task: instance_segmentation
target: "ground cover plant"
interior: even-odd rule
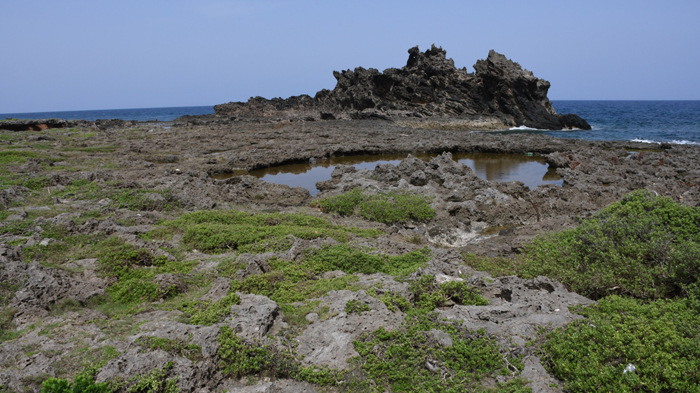
[[[554,376],[566,381],[566,390],[572,392],[598,392],[602,391],[617,392],[637,391],[648,392],[700,392],[700,304],[687,299],[666,300],[661,299],[646,303],[640,300],[612,295],[599,301],[597,305],[576,309],[587,319],[576,320],[563,329],[558,329],[547,335],[543,350],[545,362]]]
[[[196,262],[181,262],[169,260],[166,256],[155,257],[148,251],[144,249],[139,249],[114,237],[109,237],[101,246],[98,257],[103,273],[111,277],[116,278],[116,282],[108,288],[107,292],[112,301],[123,304],[131,304],[146,301],[153,301],[176,294],[179,289],[174,287],[162,288],[153,280],[158,274],[184,274],[189,273]]]
[[[347,193],[322,199],[315,202],[316,206],[320,207],[323,211],[348,216],[356,213],[363,218],[388,224],[405,222],[410,220],[417,221],[427,221],[435,216],[435,212],[430,206],[431,198],[413,194],[406,191],[400,191],[380,192],[374,195],[364,194],[361,189],[356,188]]]
[[[659,197],[646,189],[631,193],[585,220],[576,228],[540,236],[526,246],[524,254],[513,258],[490,258],[466,255],[467,263],[478,269],[490,271],[493,275],[516,274],[526,278],[544,275],[559,280],[572,290],[599,301],[596,305],[574,309],[586,319],[574,321],[564,328],[541,334],[540,349],[549,372],[566,382],[566,391],[577,392],[603,391],[682,392],[698,392],[700,384],[700,292],[698,282],[700,270],[700,209],[681,205],[666,197]]]
[[[246,342],[235,334],[232,328],[223,325],[218,336],[219,348],[217,355],[219,359],[219,367],[225,375],[238,378],[254,374],[258,377],[267,376],[278,378],[289,378],[321,385],[335,385],[337,381],[342,379],[343,372],[326,368],[321,368],[310,366],[303,366],[299,360],[295,359],[293,354],[283,352],[272,346]]]
[[[362,336],[353,344],[360,356],[352,360],[357,368],[354,378],[349,377],[350,391],[374,391],[417,392],[433,391],[448,392],[480,391],[479,380],[499,374],[513,376],[519,373],[523,366],[520,358],[502,350],[494,339],[483,332],[468,331],[459,325],[438,320],[435,308],[443,306],[449,301],[465,305],[484,305],[489,303],[474,288],[463,282],[458,281],[436,284],[433,276],[425,275],[411,282],[410,289],[413,294],[413,301],[395,299],[399,295],[380,297],[388,305],[398,305],[408,316],[401,328],[394,331],[387,331],[382,328]],[[516,378],[494,387],[494,391],[528,392],[532,390],[524,386],[525,381]],[[359,309],[357,304],[347,304],[346,308]],[[396,306],[391,311],[398,311]],[[372,296],[377,296],[373,290]]]
[[[544,275],[558,280],[565,284],[570,290],[595,299],[611,294],[629,295],[645,299],[652,299],[687,295],[700,276],[700,209],[681,205],[666,197],[657,196],[645,189],[631,193],[585,220],[576,228],[540,236],[525,247],[524,255],[518,258],[494,260],[466,254],[467,263],[480,270],[486,270],[495,275],[516,274],[528,278]]]
[[[228,251],[253,252],[283,251],[289,248],[293,240],[289,235],[302,239],[331,238],[340,241],[347,241],[354,235],[367,237],[380,235],[382,231],[371,229],[365,229],[337,226],[330,223],[325,219],[304,214],[292,213],[263,213],[253,214],[232,210],[225,211],[202,211],[184,214],[175,220],[164,223],[163,233],[181,232],[183,236],[182,241],[193,248],[202,251],[212,253],[219,253]]]
[[[266,273],[249,277],[241,281],[232,281],[232,290],[263,295],[279,303],[291,303],[321,296],[331,290],[350,289],[357,278],[353,273],[382,273],[399,276],[408,274],[423,266],[430,258],[430,251],[426,248],[396,256],[391,256],[384,254],[371,254],[365,251],[357,249],[347,244],[339,244],[306,251],[300,261],[289,261],[273,257],[267,261],[272,271]],[[335,270],[341,270],[349,274],[342,277],[324,279],[320,277],[323,273]]]

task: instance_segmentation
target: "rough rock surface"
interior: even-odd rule
[[[342,291],[331,291],[324,297],[319,299],[323,306],[329,307],[329,313],[336,315],[324,321],[316,321],[311,324],[298,339],[297,352],[304,356],[305,361],[319,366],[328,365],[332,368],[346,370],[349,366],[347,360],[359,354],[354,350],[352,342],[361,334],[371,332],[381,327],[391,331],[399,327],[405,316],[402,312],[392,312],[379,300],[368,295],[363,291],[355,292],[344,290]],[[359,301],[369,306],[370,310],[362,313],[361,315],[355,314],[348,315],[345,311],[345,304],[351,300]],[[390,277],[386,277],[389,281],[393,281]]]
[[[116,317],[98,304],[113,282],[103,276],[98,253],[47,261],[29,258],[33,251],[64,247],[55,234],[103,239],[112,237],[147,253],[194,263],[192,274],[162,273],[155,281],[165,287],[177,287],[187,298],[218,301],[230,291],[232,281],[267,273],[272,257],[297,262],[307,249],[337,243],[331,239],[293,240],[288,251],[240,255],[236,250],[211,255],[184,246],[183,233],[156,242],[144,235],[164,220],[172,220],[185,211],[229,208],[250,212],[298,212],[325,217],[335,224],[380,229],[386,234],[377,238],[355,239],[357,246],[396,256],[427,246],[433,258],[409,280],[429,273],[440,281],[463,280],[478,287],[491,303],[487,306],[453,306],[437,310],[443,317],[489,331],[504,347],[526,356],[523,374],[536,392],[561,391],[562,382],[554,380],[524,344],[539,326],[561,326],[576,318],[567,307],[590,302],[566,290],[558,283],[547,279],[523,280],[513,277],[490,277],[467,266],[461,254],[468,251],[491,256],[518,253],[536,234],[568,228],[632,190],[646,188],[689,206],[700,206],[700,169],[697,164],[698,146],[654,145],[633,142],[568,140],[529,134],[508,135],[447,130],[419,130],[380,120],[281,121],[270,119],[218,119],[218,123],[173,125],[170,129],[141,123],[129,128],[31,131],[2,131],[1,146],[42,156],[8,164],[7,173],[17,184],[0,191],[0,306],[9,338],[0,343],[0,385],[11,391],[40,391],[40,382],[50,376],[72,377],[84,361],[108,349],[119,353],[99,373],[100,380],[134,377],[173,362],[172,376],[180,373],[179,386],[189,392],[258,391],[314,391],[317,387],[294,381],[261,379],[257,386],[221,375],[217,362],[218,334],[222,326],[229,326],[247,339],[306,355],[306,364],[345,367],[354,353],[351,342],[359,333],[379,327],[398,327],[403,320],[401,312],[392,312],[366,291],[373,286],[379,295],[389,290],[410,299],[409,285],[382,274],[357,275],[357,292],[339,291],[315,299],[319,307],[298,317],[293,327],[276,302],[264,296],[244,295],[222,322],[208,327],[191,325],[168,299],[160,298],[130,315]],[[335,217],[308,206],[315,198],[336,195],[356,187],[368,193],[403,190],[431,197],[436,216],[431,221],[386,225],[353,217]],[[498,183],[485,180],[454,160],[460,153],[531,153],[557,171],[562,184],[529,188],[520,182]],[[313,198],[308,190],[265,182],[255,170],[295,163],[301,171],[321,166],[335,169],[318,183],[319,195]],[[186,340],[201,347],[202,359],[195,361],[163,351],[144,348],[136,343],[143,336]],[[331,162],[338,156],[395,153],[398,164],[365,169]],[[345,314],[347,300],[358,300],[370,307],[371,312]],[[137,207],[122,205],[121,198],[142,195],[147,195]],[[441,345],[449,345],[449,340],[437,330],[425,333]],[[207,279],[208,292],[196,285],[201,273]],[[323,273],[323,278],[344,277],[342,270]],[[220,263],[239,267],[224,274]],[[164,203],[177,203],[176,210],[163,209]],[[222,173],[229,179],[213,178]]]
[[[524,126],[542,129],[565,129],[570,128],[591,129],[586,121],[574,114],[560,115],[556,113],[546,95],[551,83],[538,78],[515,62],[492,50],[486,59],[477,61],[474,73],[467,73],[466,68],[460,69],[456,68],[452,59],[446,58],[446,51],[433,45],[431,49],[422,52],[416,47],[409,49],[409,57],[406,66],[400,69],[391,68],[380,72],[375,69],[358,68],[334,73],[337,83],[333,90],[320,90],[313,98],[307,95],[267,100],[261,97],[251,98],[247,103],[233,102],[214,106],[216,116],[225,118],[260,117],[300,118],[306,120],[346,118],[393,120],[402,125],[421,128],[505,129],[516,126]]]

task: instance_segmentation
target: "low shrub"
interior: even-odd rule
[[[109,277],[116,278],[116,282],[106,290],[113,302],[127,305],[147,301],[155,301],[167,296],[175,294],[172,288],[161,289],[154,280],[157,275],[166,273],[179,274],[189,274],[197,261],[178,262],[169,260],[163,256],[155,257],[148,250],[136,248],[116,237],[110,237],[96,246],[98,250],[97,255],[102,273]]]
[[[354,347],[360,356],[354,360],[363,375],[359,390],[368,391],[421,392],[455,392],[474,391],[481,379],[501,374],[511,375],[522,370],[522,364],[519,358],[506,353],[502,354],[496,341],[482,332],[469,332],[445,326],[425,318],[407,323],[403,329],[388,331],[381,328],[354,341]],[[436,330],[452,339],[452,345],[441,345],[431,334],[430,330]],[[527,388],[519,391],[531,391]]]
[[[439,307],[447,306],[451,304],[466,305],[488,305],[488,300],[482,297],[477,289],[462,281],[450,281],[440,284],[436,284],[434,276],[430,275],[423,275],[418,279],[411,282],[410,289],[414,295],[415,308],[423,312],[429,312]]]
[[[214,302],[210,301],[201,301],[197,300],[187,303],[183,306],[182,311],[191,315],[189,322],[196,325],[211,325],[222,321],[226,316],[230,315],[230,310],[231,306],[240,304],[240,297],[232,289],[226,296],[219,300]]]
[[[176,356],[184,357],[194,362],[198,361],[202,359],[202,351],[201,346],[189,343],[188,341],[182,338],[170,339],[153,336],[140,336],[135,342],[135,344],[151,350],[162,350]]]
[[[218,253],[230,251],[251,252],[255,253],[286,250],[291,246],[293,239],[289,235],[303,239],[332,238],[341,241],[348,241],[351,234],[367,237],[380,235],[382,231],[345,227],[333,225],[323,218],[300,214],[266,213],[253,214],[232,210],[227,211],[203,211],[185,214],[179,218],[164,224],[169,229],[183,232],[183,242],[192,248],[211,253]]]
[[[219,360],[219,367],[224,374],[238,378],[252,374],[265,375],[277,378],[289,378],[321,385],[334,385],[336,381],[342,378],[342,372],[325,368],[319,368],[308,366],[302,366],[298,360],[294,359],[292,355],[280,352],[276,347],[247,342],[235,334],[234,330],[223,325],[218,336],[219,346],[217,353]]]
[[[397,256],[391,256],[384,254],[370,254],[354,248],[346,244],[340,244],[307,250],[300,261],[288,261],[273,257],[267,261],[272,270],[266,273],[249,277],[241,281],[232,282],[231,290],[268,296],[274,301],[282,303],[290,303],[320,296],[332,290],[350,289],[357,278],[351,273],[384,273],[392,275],[407,275],[425,265],[430,257],[430,251],[426,248]],[[332,270],[340,270],[351,274],[346,276],[326,279],[318,277],[324,273]]]
[[[17,309],[13,308],[3,308],[0,312],[0,342],[1,342],[15,338],[20,334],[16,331],[16,327],[13,322],[13,318],[17,311]]]
[[[345,307],[345,311],[347,314],[351,314],[356,313],[362,316],[362,312],[370,311],[371,309],[368,305],[357,300],[349,300],[348,302],[347,300]]]
[[[405,222],[410,220],[419,221],[427,221],[435,217],[435,211],[430,207],[431,199],[424,196],[412,194],[406,191],[397,191],[383,192],[373,195],[366,195],[357,187],[348,193],[318,200],[314,203],[325,211],[347,216],[356,213],[366,219],[389,224]]]
[[[629,391],[652,392],[697,392],[700,385],[700,308],[689,299],[658,300],[647,303],[639,300],[612,295],[598,301],[597,305],[576,308],[576,312],[587,318],[575,320],[564,328],[560,328],[547,335],[547,340],[543,347],[545,364],[555,377],[566,381],[566,390],[572,392],[622,392]]]
[[[466,256],[468,264],[478,269],[484,269],[496,274],[515,274],[527,278],[543,275],[562,281],[569,289],[585,296],[597,299],[610,294],[630,295],[638,298],[651,299],[679,296],[687,296],[689,289],[697,282],[700,275],[700,209],[681,205],[666,197],[660,197],[647,190],[639,190],[631,193],[585,220],[576,228],[540,236],[526,246],[524,256],[508,259],[496,259],[482,258],[471,255]]]

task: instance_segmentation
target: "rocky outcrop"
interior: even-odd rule
[[[26,119],[4,120],[0,121],[0,129],[4,130],[19,131],[39,131],[49,129],[60,128],[83,127],[89,126],[90,122],[83,120],[68,120],[52,118],[47,119]]]
[[[402,125],[423,128],[502,129],[518,126],[545,129],[590,129],[590,125],[578,116],[573,114],[561,115],[556,113],[547,97],[550,82],[538,78],[515,62],[492,50],[485,60],[478,60],[474,66],[475,73],[468,73],[465,68],[459,69],[455,67],[453,60],[446,57],[446,50],[434,46],[423,53],[416,47],[410,49],[407,64],[402,69],[391,68],[381,72],[373,68],[367,69],[361,67],[334,73],[337,83],[333,90],[322,89],[313,98],[307,95],[295,96],[286,99],[276,98],[269,100],[259,97],[251,98],[247,103],[235,102],[214,106],[216,115],[220,117],[270,117],[297,118],[306,120],[346,118],[392,120]]]

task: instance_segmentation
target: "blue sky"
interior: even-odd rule
[[[212,105],[230,101],[244,101],[253,96],[274,97],[307,94],[336,86],[331,72],[360,66],[381,69],[404,66],[409,48],[418,44],[423,51],[434,43],[444,48],[457,66],[473,71],[472,65],[492,48],[552,83],[549,99],[700,99],[700,1],[482,1],[344,1],[200,0],[140,1],[8,0],[3,2],[3,21],[0,26],[0,113],[152,107]]]

